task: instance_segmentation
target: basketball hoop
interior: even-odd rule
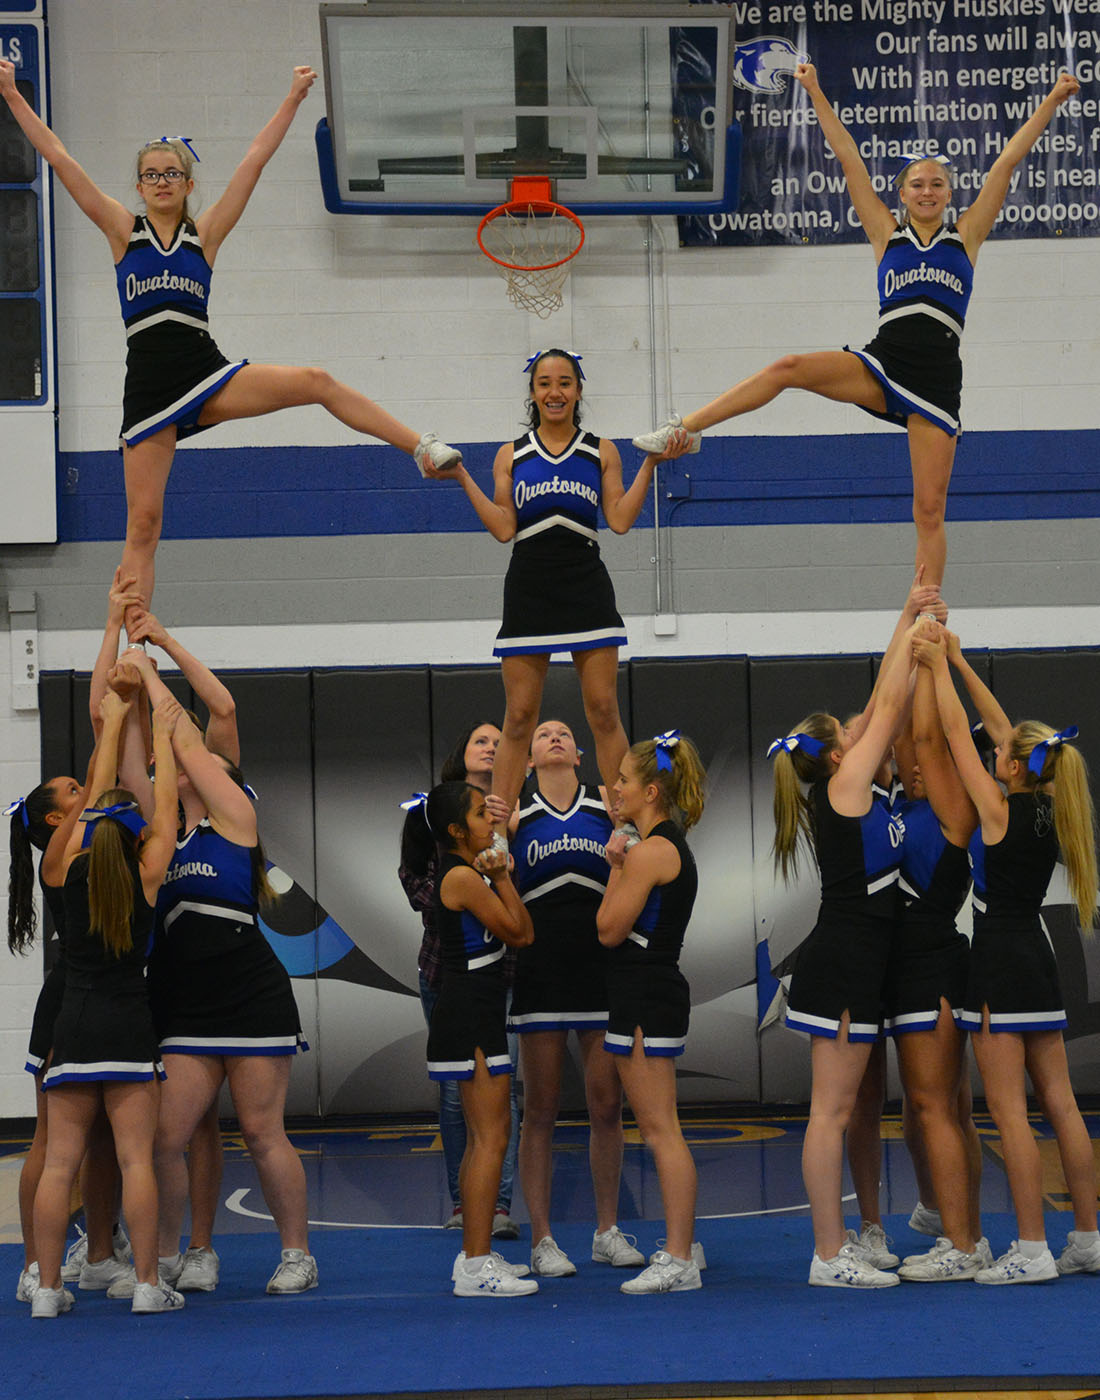
[[[538,177],[519,177],[512,181],[509,201],[491,210],[482,220],[477,232],[477,242],[482,252],[494,263],[506,282],[508,295],[513,304],[544,319],[563,306],[562,290],[573,258],[581,251],[585,238],[583,225],[577,214],[552,200],[550,179]]]

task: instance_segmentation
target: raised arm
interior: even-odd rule
[[[688,433],[680,431],[671,435],[668,446],[661,454],[649,454],[643,460],[629,489],[624,489],[621,458],[614,441],[600,439],[601,478],[601,500],[604,516],[610,529],[617,534],[625,534],[635,522],[644,504],[651,485],[655,468],[659,462],[678,458],[688,450],[691,439]]]
[[[844,816],[861,816],[869,810],[871,802],[871,784],[883,759],[900,728],[909,699],[909,684],[912,661],[911,651],[913,627],[903,635],[902,643],[887,653],[881,666],[875,707],[862,733],[845,751],[837,770],[829,781],[830,802],[836,812]]]
[[[178,766],[185,774],[205,805],[213,828],[234,844],[250,847],[256,844],[257,828],[255,812],[249,797],[226,772],[218,758],[207,749],[196,727],[184,713],[176,723],[173,738],[173,746]]]
[[[108,675],[108,684],[131,708],[123,730],[118,763],[120,785],[133,792],[146,819],[150,819],[154,808],[154,793],[149,774],[149,761],[152,751],[151,734],[147,739],[148,707],[142,685],[142,675],[124,655]]]
[[[205,736],[206,745],[212,752],[220,754],[235,765],[240,764],[240,745],[233,697],[229,690],[207,666],[183,647],[162,625],[153,614],[144,611],[135,622],[130,634],[132,640],[146,642],[163,650],[178,668],[209,712],[209,722]]]
[[[443,470],[429,466],[425,467],[426,476],[435,479],[457,481],[464,489],[482,524],[497,541],[507,543],[514,537],[517,523],[512,490],[513,444],[507,443],[498,449],[493,466],[494,491],[493,500],[489,498],[462,464]]]
[[[108,689],[101,702],[102,727],[99,735],[84,805],[85,809],[93,805],[103,792],[115,787],[117,780],[119,741],[130,707],[115,691]],[[66,867],[81,849],[85,824],[77,822],[72,830],[64,854]]]
[[[874,713],[881,683],[888,664],[901,648],[909,648],[905,639],[907,633],[922,612],[934,612],[946,619],[947,610],[939,595],[938,585],[924,585],[923,580],[924,566],[920,565],[877,673],[870,697],[863,712],[847,726],[854,741],[861,737]]]
[[[847,182],[849,197],[866,235],[871,243],[877,258],[881,256],[888,240],[896,229],[896,221],[891,211],[874,191],[869,173],[851,134],[843,124],[821,89],[813,64],[798,64],[794,76],[809,96],[823,134],[840,164]]]
[[[120,566],[116,569],[109,595],[108,614],[100,649],[93,667],[89,695],[89,711],[94,735],[98,734],[101,723],[100,704],[107,687],[107,676],[118,660],[120,639],[126,610],[130,607],[145,608],[145,599],[136,590],[136,578],[132,576],[123,577]]]
[[[1079,92],[1079,80],[1064,71],[1028,120],[1007,142],[990,169],[973,204],[958,217],[957,228],[972,262],[976,259],[981,245],[992,229],[1010,188],[1013,172],[1048,126],[1059,106]]]
[[[955,689],[948,664],[946,642],[941,639],[933,640],[922,636],[914,641],[914,653],[919,664],[931,669],[940,719],[960,778],[977,811],[984,839],[993,845],[1002,838],[1007,828],[1007,802],[999,785],[986,769],[974,745],[965,709]]]
[[[47,162],[79,207],[105,235],[110,243],[114,260],[118,261],[125,251],[133,225],[134,216],[124,205],[104,193],[91,179],[58,138],[33,110],[18,91],[16,84],[16,69],[10,61],[0,58],[0,95],[6,102],[15,120],[40,156]]]
[[[307,65],[295,67],[290,91],[273,116],[255,138],[220,198],[197,218],[196,226],[207,262],[212,265],[221,243],[236,225],[265,166],[281,144],[301,104],[317,77],[315,71]]]
[[[143,885],[147,901],[153,903],[175,851],[178,823],[178,776],[173,747],[173,733],[183,713],[182,707],[173,696],[160,700],[153,713],[153,748],[156,770],[154,808],[140,852],[140,865]]]
[[[936,699],[934,677],[928,666],[918,666],[914,690],[912,728],[914,745],[926,796],[947,840],[957,847],[965,847],[977,824],[977,812],[960,777],[946,739]]]
[[[990,689],[974,670],[963,654],[957,634],[944,630],[948,661],[959,673],[970,697],[976,708],[986,731],[995,746],[1006,741],[1011,734],[1013,727],[1010,720]]]

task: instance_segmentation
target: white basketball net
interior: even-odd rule
[[[526,212],[508,210],[486,224],[482,232],[483,246],[501,262],[493,264],[505,280],[509,298],[515,306],[544,318],[561,309],[563,302],[562,290],[571,267],[570,259],[579,249],[583,241],[583,233],[572,220],[555,212],[538,214],[528,205]]]

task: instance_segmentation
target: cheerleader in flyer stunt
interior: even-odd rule
[[[155,552],[161,531],[164,495],[177,441],[223,421],[260,416],[284,408],[317,403],[346,425],[411,453],[420,469],[455,467],[461,455],[431,433],[419,435],[369,399],[319,369],[231,362],[221,354],[206,328],[212,268],[220,246],[238,222],[266,164],[277,151],[317,75],[310,66],[295,67],[289,94],[255,139],[218,200],[195,218],[188,208],[195,154],[186,138],[162,138],[146,142],[137,154],[135,188],[145,210],[136,215],[98,187],[17,91],[15,65],[0,58],[0,93],[25,135],[84,212],[107,238],[114,262],[128,345],[121,437],[128,513],[122,572],[134,576],[148,607],[153,594]]]
[[[973,204],[949,227],[944,218],[953,193],[949,163],[944,156],[907,153],[896,180],[900,218],[877,196],[855,141],[823,93],[813,64],[798,64],[794,76],[808,94],[825,137],[845,174],[850,200],[876,257],[880,304],[878,334],[862,351],[846,349],[786,356],[729,389],[707,405],[682,417],[675,414],[653,431],[634,438],[634,446],[648,453],[660,453],[676,431],[688,430],[697,452],[701,430],[764,406],[788,388],[800,388],[837,401],[856,404],[868,412],[907,429],[914,488],[913,513],[917,534],[916,564],[929,584],[942,584],[946,560],[945,505],[957,438],[962,379],[959,349],[978,253],[998,218],[1016,168],[1033,147],[1061,104],[1079,91],[1078,79],[1064,72],[1022,127],[1009,139],[989,171]]]

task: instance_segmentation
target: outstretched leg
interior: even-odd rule
[[[132,447],[123,446],[123,457],[127,510],[126,537],[121,560],[122,577],[135,577],[135,590],[144,597],[147,608],[151,608],[155,577],[154,560],[162,529],[164,496],[173,461],[176,444],[176,428],[170,425]]]
[[[198,421],[205,426],[236,419],[260,416],[286,408],[317,404],[356,431],[378,438],[410,454],[414,452],[421,436],[364,395],[337,380],[324,369],[250,364],[244,367],[203,404]]]
[[[549,657],[545,654],[503,656],[501,666],[506,702],[506,709],[500,742],[494,759],[492,777],[492,792],[514,807],[525,776],[531,741],[538,720]]]
[[[580,682],[586,717],[595,742],[597,763],[604,784],[610,790],[617,779],[620,765],[629,745],[620,715],[617,690],[618,648],[598,648],[572,653]]]
[[[683,416],[683,427],[690,432],[698,432],[726,420],[755,410],[770,402],[787,388],[799,388],[831,399],[881,411],[886,408],[882,387],[859,358],[848,351],[826,351],[784,357],[734,386],[707,405]]]

